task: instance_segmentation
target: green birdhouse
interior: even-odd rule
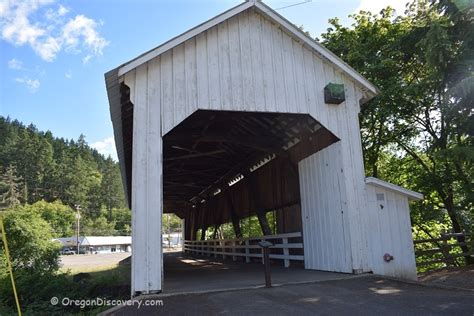
[[[324,89],[324,93],[325,103],[330,104],[339,104],[345,101],[345,99],[344,84],[342,84],[330,83],[326,85]]]

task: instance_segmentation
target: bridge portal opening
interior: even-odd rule
[[[185,254],[216,259],[228,259],[240,262],[261,262],[261,253],[257,243],[264,236],[269,236],[271,242],[277,245],[272,251],[271,257],[273,262],[286,267],[290,265],[302,266],[303,257],[302,228],[298,162],[338,141],[337,137],[307,114],[197,110],[163,137],[163,213],[174,213],[184,220]],[[245,236],[242,228],[244,221],[254,219],[261,227],[261,236]],[[223,225],[232,226],[233,238],[222,240],[219,228]],[[167,271],[165,258],[165,285]]]

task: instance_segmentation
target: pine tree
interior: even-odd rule
[[[11,165],[6,168],[6,169],[0,178],[0,208],[9,208],[19,204],[22,199],[22,192],[21,187],[22,179],[17,174],[15,166]]]
[[[124,199],[123,190],[120,175],[118,168],[116,164],[109,156],[105,162],[105,166],[103,172],[103,176],[101,184],[101,190],[102,200],[107,211],[109,221],[113,220],[112,219],[112,212],[113,208],[117,208],[123,206],[122,202]]]

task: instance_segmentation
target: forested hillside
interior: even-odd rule
[[[82,134],[77,140],[58,138],[54,137],[50,131],[44,132],[40,131],[33,125],[26,126],[19,122],[8,118],[0,117],[0,164],[1,168],[0,193],[3,197],[3,207],[9,207],[19,205],[34,205],[52,225],[51,216],[63,221],[64,227],[55,227],[55,236],[67,236],[73,232],[71,223],[75,221],[73,212],[79,208],[82,216],[81,230],[83,234],[107,235],[112,234],[128,234],[130,230],[130,212],[125,206],[122,184],[118,164],[109,157],[105,157],[89,146]],[[45,202],[56,202],[51,204]]]

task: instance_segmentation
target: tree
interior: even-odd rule
[[[112,210],[112,220],[115,224],[115,231],[120,235],[130,235],[131,233],[131,213],[130,209],[126,208],[118,208]]]
[[[352,28],[342,27],[336,19],[331,20],[332,27],[322,36],[325,45],[381,88],[381,94],[362,107],[361,124],[365,160],[369,175],[380,176],[380,168],[386,158],[399,167],[391,174],[382,174],[386,179],[423,192],[428,200],[425,210],[418,208],[420,212],[430,212],[441,209],[447,213],[453,232],[470,231],[474,217],[473,195],[474,161],[473,138],[473,49],[473,3],[461,8],[451,1],[443,0],[431,4],[425,1],[417,1],[408,6],[407,15],[394,18],[392,8],[383,9],[378,16],[364,11],[352,16],[355,21]],[[468,251],[467,245],[463,250]]]
[[[104,167],[102,173],[103,175],[101,183],[101,198],[108,213],[108,218],[110,222],[112,219],[112,211],[114,208],[123,207],[124,196],[122,184],[120,176],[120,172],[117,165],[110,156],[105,160]]]
[[[24,209],[37,214],[48,223],[51,227],[51,235],[56,238],[59,237],[69,237],[74,235],[74,231],[73,227],[75,223],[75,211],[68,206],[63,204],[59,201],[55,201],[50,203],[43,200],[35,203],[31,205],[25,205]]]
[[[82,222],[82,235],[97,236],[108,236],[116,234],[115,226],[115,222],[108,222],[106,217],[100,216],[94,219],[90,218],[85,218]]]
[[[4,224],[8,242],[13,269],[16,271],[20,270],[33,273],[51,273],[57,271],[59,267],[59,254],[60,244],[52,241],[51,226],[37,213],[19,206],[4,212]],[[2,255],[4,254],[3,249],[3,243],[0,242],[2,249]],[[2,267],[3,271],[6,268]]]
[[[2,207],[5,208],[12,207],[20,204],[20,200],[22,199],[22,193],[20,188],[22,179],[17,174],[15,166],[10,165],[6,169],[2,175],[0,179],[0,202]]]
[[[54,137],[51,132],[41,132],[33,125],[25,126],[16,120],[12,121],[8,118],[0,117],[0,161],[2,166],[15,166],[16,170],[15,175],[21,179],[17,186],[21,193],[20,202],[33,203],[43,200],[50,202],[60,200],[72,207],[79,203],[86,214],[95,217],[99,216],[103,207],[109,210],[109,221],[111,209],[124,206],[124,201],[118,165],[111,159],[107,159],[95,150],[89,147],[84,136],[80,136],[77,141]]]

